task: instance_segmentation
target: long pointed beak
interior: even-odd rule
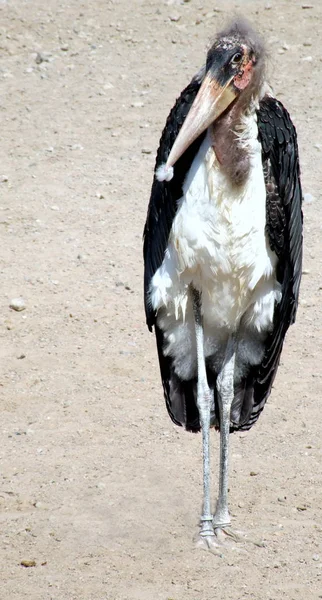
[[[183,154],[190,145],[219,117],[238,95],[238,90],[231,85],[233,77],[228,82],[223,85],[220,84],[217,79],[208,72],[193,103],[187,116],[172,147],[166,163],[166,168],[172,167]]]

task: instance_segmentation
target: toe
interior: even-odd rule
[[[222,556],[222,550],[220,542],[218,540],[216,535],[202,535],[199,533],[194,540],[196,548],[205,550],[209,551],[218,556]]]

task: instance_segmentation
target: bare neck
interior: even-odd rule
[[[240,129],[242,124],[242,119],[244,112],[244,107],[237,102],[232,106],[230,110],[225,112],[212,126],[213,146],[217,158],[221,166],[233,185],[239,186],[244,184],[248,176],[250,167],[250,158],[248,149],[241,144],[237,133]]]

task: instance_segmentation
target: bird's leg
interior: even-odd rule
[[[220,456],[219,479],[219,492],[215,515],[214,514],[213,524],[217,535],[220,535],[220,530],[224,530],[229,534],[229,528],[227,532],[226,528],[230,526],[230,518],[228,508],[228,464],[229,444],[230,416],[231,406],[234,396],[234,380],[235,354],[236,342],[234,337],[230,335],[227,345],[223,365],[221,370],[217,378],[217,386],[220,417]]]
[[[260,547],[264,545],[261,540],[253,539],[241,532],[237,532],[231,529],[231,524],[228,506],[228,468],[229,446],[230,420],[231,407],[234,396],[234,377],[236,348],[237,342],[233,335],[229,337],[226,349],[225,356],[222,368],[217,377],[217,387],[220,416],[220,455],[219,478],[219,493],[213,523],[214,530],[218,541],[223,541],[226,535],[236,542],[248,542]]]
[[[193,306],[197,352],[197,373],[198,377],[197,386],[197,402],[202,432],[203,460],[203,501],[202,514],[200,520],[200,532],[198,538],[198,545],[208,548],[214,552],[217,552],[217,543],[212,523],[213,517],[211,512],[210,495],[210,462],[209,441],[210,417],[211,405],[213,401],[213,394],[209,388],[207,379],[204,352],[204,337],[201,310],[201,296],[199,292],[191,287],[190,289]]]

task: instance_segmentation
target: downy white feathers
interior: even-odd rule
[[[167,345],[163,351],[173,357],[175,370],[182,379],[193,377],[196,360],[192,309],[188,291],[190,283],[202,293],[202,310],[204,317],[205,357],[216,356],[217,362],[221,360],[228,335],[242,330],[243,343],[238,352],[236,378],[242,375],[243,364],[258,364],[263,357],[262,341],[272,326],[275,302],[280,300],[281,294],[275,274],[277,257],[270,249],[265,233],[266,213],[266,195],[255,110],[252,110],[243,120],[237,135],[250,156],[250,169],[246,183],[240,186],[234,186],[222,170],[212,146],[211,135],[209,131],[196,156],[184,182],[183,193],[173,225],[163,263],[153,277],[150,290],[152,307],[158,311],[158,324],[164,332]],[[167,180],[163,164],[157,176]]]

